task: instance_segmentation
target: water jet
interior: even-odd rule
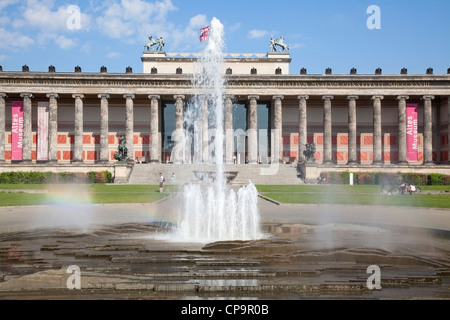
[[[215,170],[200,170],[195,174],[207,183],[203,185],[192,183],[185,185],[183,189],[182,204],[178,217],[178,226],[172,234],[171,239],[177,241],[200,242],[209,242],[227,240],[246,240],[259,239],[263,237],[259,224],[258,201],[258,192],[251,181],[236,192],[227,186],[227,182],[233,179],[238,173],[224,172],[224,99],[223,52],[224,43],[223,26],[217,18],[212,18],[210,32],[206,47],[197,61],[192,80],[196,91],[185,113],[185,125],[187,137],[181,141],[195,141],[193,146],[188,142],[184,151],[188,155],[194,150],[194,159],[199,159],[203,162],[208,161],[215,164]],[[207,132],[209,136],[205,146],[203,138]],[[210,129],[199,133],[198,130],[205,127]],[[205,118],[205,110],[208,114]]]

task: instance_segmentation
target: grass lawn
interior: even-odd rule
[[[450,186],[422,186],[423,193],[399,195],[380,194],[380,187],[369,185],[356,185],[352,186],[346,185],[256,185],[260,194],[281,203],[328,204],[373,205],[400,206],[429,207],[450,209],[450,193],[444,192],[450,190]],[[125,185],[103,184],[42,185],[14,184],[0,184],[0,206],[16,206],[37,205],[66,202],[86,202],[96,204],[119,203],[149,203],[163,199],[183,186],[165,185],[163,193],[159,193],[159,187],[155,185]],[[435,194],[428,194],[427,191],[439,191],[445,193]],[[34,190],[34,194],[23,190]],[[8,190],[17,190],[20,192],[12,192]]]
[[[0,184],[0,206],[40,205],[65,202],[70,203],[76,202],[97,204],[118,203],[150,203],[159,200],[168,196],[175,191],[175,186],[166,186],[163,193],[159,193],[159,187],[156,185],[105,185],[101,184],[41,185],[22,185],[16,184],[10,185],[4,184]],[[41,193],[30,193],[22,190],[41,190]],[[20,192],[11,192],[7,190],[14,190]]]
[[[450,193],[445,192],[450,190],[450,186],[422,186],[422,193],[399,195],[380,194],[380,187],[371,185],[356,185],[352,186],[348,185],[295,185],[297,186],[283,185],[278,186],[270,185],[258,185],[257,188],[260,194],[281,203],[300,204],[336,204],[359,205],[409,206],[416,207],[424,207],[443,208],[450,209]],[[445,193],[434,194],[426,193],[433,191]]]

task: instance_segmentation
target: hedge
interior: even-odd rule
[[[79,173],[63,172],[59,173],[45,172],[8,172],[0,173],[0,184],[40,184],[63,183],[112,183],[112,174],[108,171],[102,171],[98,172],[92,171],[85,173]]]
[[[381,185],[398,184],[403,181],[409,184],[418,185],[450,185],[450,175],[439,174],[435,173],[430,174],[416,173],[403,173],[399,172],[395,173],[373,172],[353,172],[353,183],[360,185]],[[351,172],[347,171],[341,172],[336,172],[321,172],[320,176],[325,177],[328,183],[333,184],[349,184]]]

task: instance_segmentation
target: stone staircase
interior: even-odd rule
[[[303,181],[297,177],[297,171],[294,164],[265,165],[256,164],[254,165],[247,164],[243,165],[227,164],[224,167],[224,171],[232,175],[237,173],[236,177],[230,182],[230,185],[238,186],[247,184],[249,180],[256,184],[277,184],[281,185],[286,184],[303,184]],[[198,182],[199,180],[195,172],[215,172],[217,166],[206,164],[164,164],[142,163],[136,163],[133,168],[127,183],[130,184],[158,184],[159,174],[161,172],[166,179],[166,184],[171,183],[170,178],[174,172],[177,184],[183,184],[191,182]]]

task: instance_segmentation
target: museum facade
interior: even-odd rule
[[[434,74],[432,69],[424,70],[424,74],[408,74],[406,69],[399,70],[399,74],[383,74],[381,69],[374,70],[374,74],[358,74],[354,68],[347,74],[333,74],[331,69],[326,69],[324,74],[309,74],[305,68],[295,74],[289,71],[290,55],[285,52],[272,52],[265,54],[226,54],[224,60],[224,159],[225,163],[252,164],[279,161],[287,163],[306,162],[304,151],[307,145],[314,143],[316,148],[315,155],[317,165],[340,166],[407,166],[448,165],[450,153],[449,141],[450,123],[450,68],[447,74]],[[174,142],[173,134],[177,130],[189,130],[184,123],[184,115],[194,96],[198,96],[192,80],[198,55],[157,52],[143,52],[143,73],[136,73],[129,67],[122,73],[108,73],[105,66],[98,72],[84,72],[77,66],[73,72],[57,72],[53,66],[43,72],[30,71],[26,65],[21,71],[0,71],[0,166],[4,172],[14,167],[39,165],[73,167],[91,165],[109,166],[114,164],[120,137],[125,137],[130,162],[173,163],[209,162],[208,156],[196,156],[194,152],[178,156],[173,154]]]

